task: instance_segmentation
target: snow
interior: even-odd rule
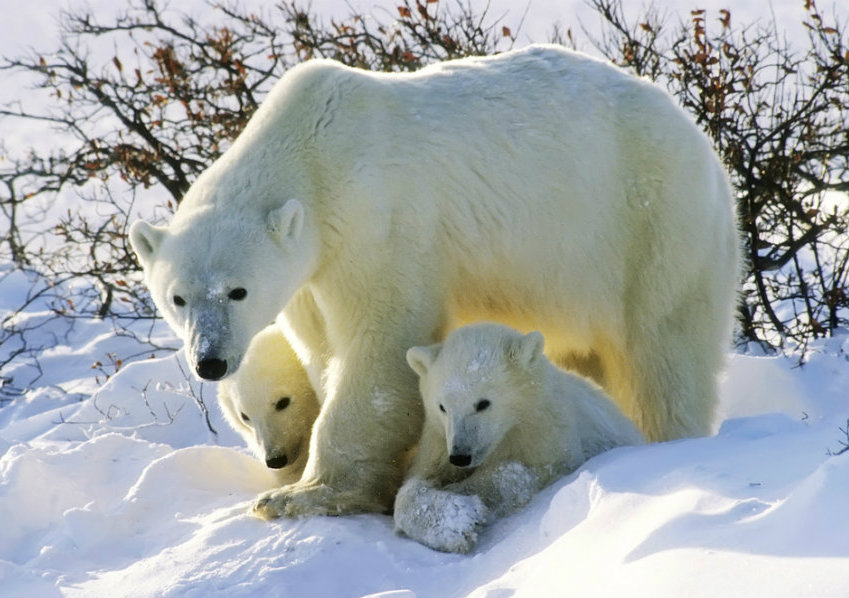
[[[274,475],[244,447],[239,437],[227,427],[214,399],[215,385],[187,380],[182,351],[122,366],[90,398],[60,400],[57,391],[36,386],[0,411],[0,596],[440,596],[640,595],[653,596],[846,596],[849,589],[849,452],[837,456],[849,413],[849,334],[817,343],[803,368],[796,357],[731,356],[721,392],[723,420],[714,436],[609,451],[537,495],[528,507],[483,529],[476,547],[468,556],[435,552],[395,532],[390,516],[371,515],[264,522],[247,514],[255,495],[274,486]],[[102,322],[89,325],[90,343],[72,336],[73,345],[55,346],[51,360],[51,385],[71,384],[81,376],[79,363],[97,353],[96,345],[115,341]]]
[[[730,354],[714,436],[609,451],[538,494],[527,507],[482,529],[475,549],[468,555],[438,553],[396,532],[391,517],[378,514],[264,522],[247,513],[256,495],[275,486],[274,474],[248,452],[238,435],[227,427],[215,400],[215,385],[189,379],[183,354],[162,349],[181,345],[161,322],[154,326],[151,345],[115,333],[109,322],[77,320],[70,324],[50,319],[46,304],[35,301],[16,321],[38,327],[30,338],[43,346],[40,369],[21,363],[0,372],[0,378],[26,382],[0,388],[0,597],[89,596],[380,596],[386,598],[441,596],[784,596],[841,597],[849,596],[849,452],[838,455],[849,419],[849,334],[816,342],[801,368],[798,356],[770,357]],[[55,13],[56,1],[36,0],[0,24],[5,49],[52,36],[53,22],[40,20],[38,15]],[[17,307],[30,289],[27,279],[0,263],[0,320]],[[532,2],[524,31],[535,39],[569,12],[558,3]],[[773,9],[779,18],[797,19],[801,10],[795,2],[780,2]],[[739,22],[760,12],[760,2],[733,9]],[[27,129],[4,138],[9,147],[28,147]],[[158,355],[118,367],[109,356]],[[493,0],[493,15],[512,7],[507,0]]]

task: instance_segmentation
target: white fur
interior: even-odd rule
[[[304,369],[281,331],[274,324],[257,334],[251,342],[241,366],[235,374],[221,382],[218,387],[218,400],[226,419],[233,429],[240,434],[259,459],[275,469],[281,485],[299,480],[307,462],[312,427],[320,409],[317,398]]]
[[[652,441],[708,433],[715,405],[715,379],[729,340],[738,271],[738,244],[733,203],[726,176],[707,139],[666,93],[603,62],[553,46],[537,46],[492,57],[463,59],[432,66],[414,74],[373,74],[320,59],[292,68],[276,85],[234,145],[193,184],[168,228],[137,223],[129,230],[154,300],[171,326],[182,336],[193,364],[215,358],[224,377],[237,370],[251,337],[276,317],[305,366],[323,404],[303,480],[259,499],[256,512],[266,517],[389,509],[402,475],[400,455],[416,441],[422,422],[414,375],[403,361],[408,347],[433,343],[464,321],[496,320],[523,331],[542,330],[551,360],[595,377]],[[229,298],[236,287],[248,290],[241,301]],[[175,294],[187,305],[174,305]]]
[[[537,331],[524,336],[509,328],[494,324],[476,324],[453,331],[442,344],[411,348],[407,354],[409,364],[419,375],[426,416],[423,434],[407,480],[396,496],[395,515],[396,528],[426,545],[443,551],[468,552],[473,546],[480,528],[493,518],[506,514],[528,503],[534,494],[559,476],[571,472],[593,456],[613,447],[643,443],[642,435],[595,383],[556,368],[542,355],[543,339]],[[470,459],[467,465],[457,466],[449,460],[460,455]]]

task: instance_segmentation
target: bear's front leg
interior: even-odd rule
[[[488,508],[492,517],[500,517],[511,513],[526,505],[538,491],[544,487],[550,476],[542,476],[532,468],[516,461],[509,461],[481,467],[464,480],[446,485],[446,490],[458,493],[480,497]]]
[[[374,349],[362,341],[350,347],[345,358],[336,355],[329,360],[329,370],[326,376],[326,397],[312,433],[309,459],[300,481],[265,493],[258,498],[253,509],[256,515],[264,519],[318,515],[340,515],[362,512],[389,512],[402,478],[402,454],[418,440],[423,418],[423,409],[419,398],[415,373],[405,364],[403,342]],[[372,338],[374,333],[362,335],[362,339]]]
[[[375,512],[385,512],[386,508],[383,501],[373,499],[366,494],[355,490],[343,490],[320,483],[307,483],[300,481],[259,495],[252,509],[253,514],[265,520],[269,520],[281,517],[295,517],[317,515],[342,515],[348,513]]]
[[[410,478],[400,489],[396,498],[394,517],[396,530],[431,548],[445,552],[467,553],[475,546],[480,528],[485,524],[487,517],[487,508],[478,496],[460,494],[435,488],[421,478]]]

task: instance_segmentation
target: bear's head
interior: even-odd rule
[[[539,362],[543,347],[543,337],[538,331],[523,335],[507,327],[495,324],[481,323],[454,330],[442,343],[424,347],[411,347],[407,353],[407,361],[420,378],[420,388],[425,407],[426,421],[443,429],[449,462],[457,467],[478,467],[495,450],[513,426],[520,422],[527,412],[521,404],[527,397],[536,375],[533,371]]]
[[[169,227],[159,227],[143,221],[134,222],[129,231],[130,242],[144,270],[146,282],[156,305],[169,325],[183,339],[187,358],[196,376],[206,380],[219,380],[237,371],[251,338],[264,327],[271,323],[302,284],[309,278],[316,264],[317,254],[311,231],[305,231],[305,209],[299,200],[289,199],[282,206],[257,213],[233,212],[211,206],[183,210],[183,204]]]
[[[306,463],[312,426],[319,411],[319,403],[305,371],[291,347],[277,327],[273,325],[263,330],[251,341],[241,368],[232,376],[222,381],[218,387],[219,403],[228,422],[246,441],[248,445],[269,468],[278,469]]]

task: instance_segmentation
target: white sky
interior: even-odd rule
[[[103,15],[116,12],[125,2],[113,0],[91,0],[85,3],[78,0],[28,0],[17,3],[14,10],[5,10],[0,21],[0,55],[14,54],[28,47],[49,48],[55,43],[57,31],[57,17],[62,8],[87,5]],[[580,18],[590,29],[596,24],[595,16],[583,0],[490,0],[491,15],[505,15],[505,24],[516,25],[527,7],[528,11],[519,41],[520,45],[531,40],[544,41],[553,24],[572,25],[577,29],[576,18]],[[721,8],[731,7],[733,20],[738,23],[748,23],[759,19],[768,21],[771,13],[775,13],[776,21],[794,37],[801,32],[798,22],[804,14],[802,0],[734,0],[689,0],[685,2],[670,0],[657,0],[655,5],[685,17],[691,8],[706,8],[715,12]],[[346,16],[349,12],[349,5],[360,11],[376,13],[382,9],[394,14],[398,0],[322,0],[311,2],[314,9],[327,16]],[[207,10],[200,0],[171,0],[170,6],[191,12]],[[625,1],[629,12],[640,13],[647,2]],[[821,13],[830,13],[833,1],[819,1]],[[271,7],[274,3],[258,0],[248,0],[247,5]],[[486,6],[486,0],[471,0],[474,7]],[[453,0],[443,0],[447,5]]]
[[[95,14],[108,21],[108,16],[121,10],[130,0],[27,0],[17,3],[14,10],[3,11],[0,21],[0,56],[19,56],[27,54],[29,50],[49,51],[58,46],[59,18],[62,9],[89,6]],[[527,9],[527,14],[515,46],[522,46],[532,41],[546,41],[557,23],[563,28],[571,27],[582,49],[593,50],[587,41],[582,43],[581,22],[590,31],[598,30],[599,18],[587,5],[586,0],[489,0],[489,11],[492,18],[503,16],[502,23],[515,30]],[[655,5],[668,14],[672,25],[679,19],[688,19],[690,10],[697,7],[708,8],[708,23],[716,24],[719,9],[733,4],[732,21],[737,24],[750,24],[757,21],[769,23],[772,15],[791,40],[802,40],[805,33],[800,23],[805,14],[802,0],[686,0],[655,0]],[[40,148],[47,144],[54,145],[60,142],[61,132],[32,122],[6,120],[0,123],[0,153],[4,149],[10,155],[19,155],[30,148]],[[309,5],[326,19],[348,17],[352,9],[368,14],[396,16],[399,0],[302,0],[300,4]],[[31,103],[42,101],[37,92],[28,92],[30,78],[0,71],[0,104],[13,99],[27,99]],[[159,0],[164,5],[202,18],[209,9],[202,0]],[[638,16],[644,12],[647,1],[624,0],[629,15]],[[241,0],[245,5],[271,11],[276,3],[269,0]],[[479,11],[487,5],[487,0],[441,0],[444,5],[469,2]],[[831,14],[835,0],[819,0],[821,14]]]

